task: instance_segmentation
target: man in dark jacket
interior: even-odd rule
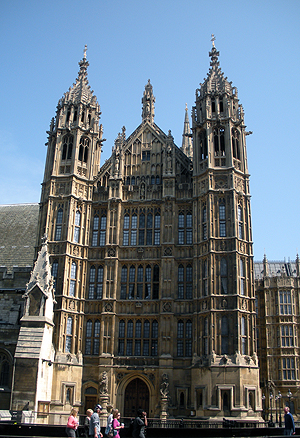
[[[137,412],[137,416],[134,421],[133,424],[133,430],[132,434],[133,438],[145,438],[145,428],[148,424],[147,420],[147,416],[146,412],[141,409],[140,408]]]
[[[291,413],[290,412],[289,407],[285,407],[284,410],[284,420],[285,424],[284,435],[291,435],[295,434],[295,425],[293,417]]]

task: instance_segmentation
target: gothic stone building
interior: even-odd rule
[[[142,99],[142,123],[127,137],[124,128],[117,138],[110,158],[100,167],[100,159],[103,139],[99,104],[88,84],[86,51],[80,63],[80,70],[76,81],[59,101],[48,132],[48,148],[39,211],[37,238],[39,254],[24,294],[25,306],[15,351],[14,374],[11,398],[11,409],[22,409],[26,403],[29,410],[52,414],[51,421],[58,422],[62,413],[69,413],[71,406],[78,406],[81,413],[99,401],[103,406],[103,418],[109,405],[118,407],[123,416],[133,416],[140,405],[153,417],[196,417],[216,420],[228,415],[237,419],[260,420],[262,409],[258,359],[256,349],[256,318],[249,181],[246,148],[246,131],[243,108],[239,102],[237,90],[219,68],[218,53],[213,42],[209,73],[196,92],[191,131],[186,109],[182,147],[176,147],[170,130],[167,134],[154,123],[154,94],[150,81],[146,84]]]

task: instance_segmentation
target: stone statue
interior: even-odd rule
[[[105,371],[103,371],[102,376],[102,380],[100,382],[100,395],[108,394],[108,379],[107,372]]]
[[[168,397],[169,393],[169,387],[168,374],[164,373],[162,377],[162,382],[160,386],[160,392],[161,396],[165,398]]]

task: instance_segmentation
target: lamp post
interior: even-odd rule
[[[292,393],[291,392],[289,388],[287,396],[289,401],[289,410],[290,408],[290,402],[292,397]]]
[[[280,391],[278,391],[278,395],[279,407],[279,427],[282,427],[281,414],[281,401],[282,395]]]
[[[279,395],[275,396],[275,401],[276,413],[276,417],[275,424],[279,423],[278,422],[278,411],[277,406],[278,400],[278,396]]]
[[[262,401],[263,415],[262,415],[265,422],[265,398],[266,398],[264,394],[262,396]]]
[[[271,391],[269,396],[270,400],[270,411],[271,409],[270,421],[269,423],[272,428],[273,426],[273,420],[272,405],[273,394]]]

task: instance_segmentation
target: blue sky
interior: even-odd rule
[[[2,44],[0,126],[0,204],[39,202],[46,154],[47,131],[58,101],[76,79],[85,43],[88,47],[87,56],[89,63],[88,78],[101,106],[105,142],[101,162],[109,157],[116,137],[125,124],[127,136],[141,123],[141,99],[146,81],[151,80],[156,98],[155,111],[155,122],[166,133],[170,128],[177,144],[181,146],[185,107],[187,102],[190,114],[195,98],[195,90],[208,74],[212,32],[216,37],[215,47],[220,51],[219,61],[223,72],[238,90],[240,102],[244,106],[247,130],[253,131],[253,135],[247,137],[248,160],[250,179],[254,249],[254,259],[261,261],[265,252],[269,260],[294,259],[300,250],[299,203],[298,179],[300,158],[299,125],[300,59],[299,55],[300,29],[300,0],[267,1],[223,0],[151,0],[104,0],[68,1],[1,0],[0,35]]]

